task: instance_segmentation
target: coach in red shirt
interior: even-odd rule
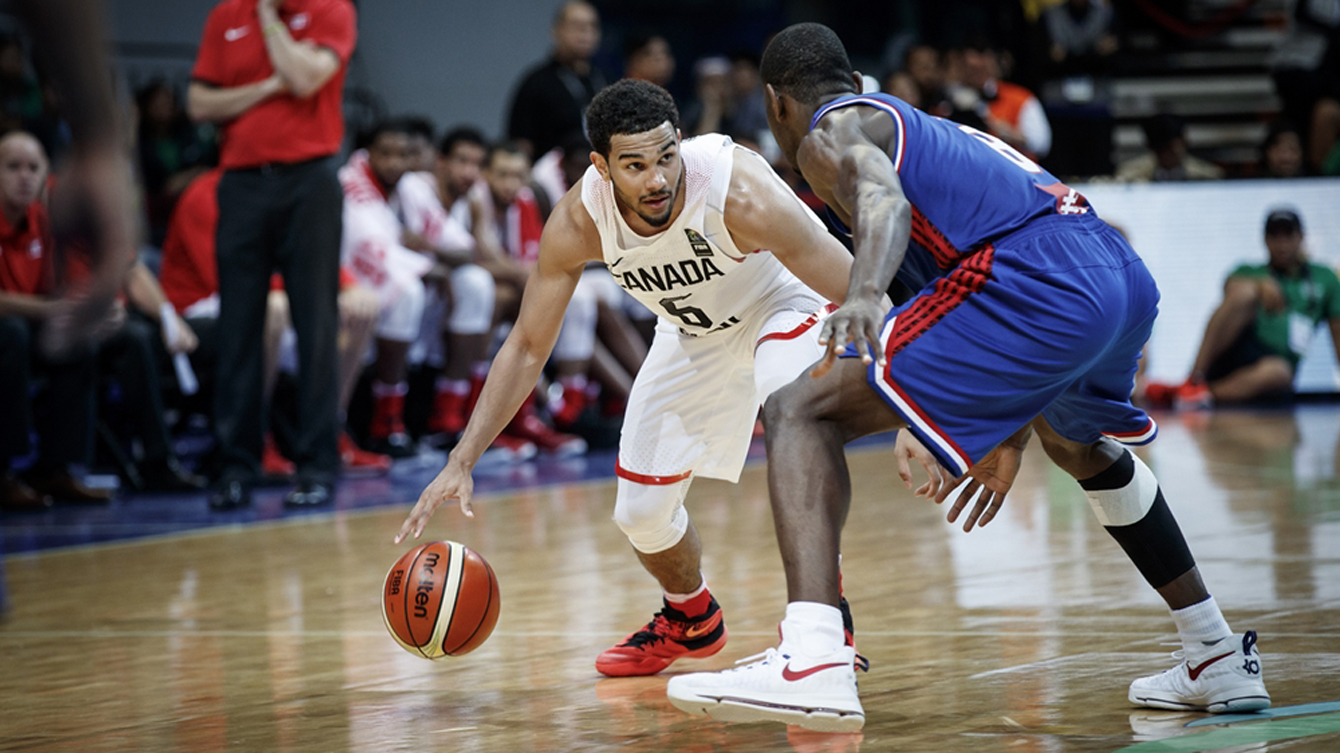
[[[355,12],[349,0],[223,0],[207,20],[187,96],[191,117],[222,124],[221,166],[225,169],[218,188],[219,215],[216,242],[220,301],[218,385],[214,404],[220,465],[210,503],[216,510],[248,504],[251,485],[258,475],[264,420],[262,397],[262,334],[271,272],[282,273],[298,340],[300,371],[299,425],[293,448],[299,484],[284,500],[289,505],[319,505],[330,501],[338,468],[337,317],[342,194],[331,159],[343,142],[342,93],[347,63],[356,43]]]

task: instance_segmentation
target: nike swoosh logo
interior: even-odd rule
[[[711,632],[716,627],[709,622],[691,626],[685,630],[685,639],[694,639]]]
[[[613,262],[614,263],[609,264],[609,268],[612,269],[616,267],[624,261],[627,257],[621,257]]]
[[[789,664],[783,669],[782,674],[783,679],[790,682],[794,682],[802,679],[820,671],[831,668],[847,666],[848,664],[841,662],[814,666],[805,670],[797,672],[790,670]]]
[[[224,36],[227,41],[235,41],[245,36],[249,33],[249,27],[242,27],[225,29]]]
[[[1215,663],[1234,654],[1233,650],[1210,659],[1192,668],[1188,663],[1188,672],[1191,680],[1195,681],[1204,670]]]

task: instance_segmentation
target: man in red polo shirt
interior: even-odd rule
[[[70,304],[53,298],[52,234],[47,212],[39,198],[47,177],[47,159],[37,138],[17,130],[0,138],[0,363],[5,364],[0,370],[0,507],[8,509],[42,507],[53,498],[85,502],[108,501],[110,493],[87,487],[71,473],[71,465],[86,462],[92,432],[94,363],[88,351],[72,352],[55,361],[33,346],[41,329]],[[34,412],[29,393],[33,371],[44,373],[47,383],[36,462],[23,482],[13,474],[10,462],[29,453]]]
[[[193,118],[222,124],[221,166],[225,169],[218,188],[219,362],[214,414],[221,466],[210,504],[218,510],[250,503],[250,487],[257,475],[262,442],[262,334],[271,272],[282,272],[298,342],[300,370],[299,425],[293,448],[299,483],[284,501],[290,505],[320,505],[331,501],[338,464],[337,328],[342,194],[331,159],[343,143],[342,87],[356,37],[354,8],[348,0],[223,0],[207,19],[188,94],[188,110]]]

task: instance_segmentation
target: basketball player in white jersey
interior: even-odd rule
[[[651,622],[596,658],[597,670],[611,676],[654,675],[678,658],[711,656],[726,644],[723,617],[700,572],[701,544],[683,504],[693,476],[738,481],[759,407],[774,390],[791,381],[824,353],[816,338],[828,301],[841,301],[846,293],[852,258],[761,157],[714,133],[681,142],[675,103],[662,88],[643,81],[623,80],[602,90],[586,111],[593,166],[556,206],[542,234],[538,262],[525,291],[517,323],[498,354],[473,415],[444,469],[425,489],[394,540],[420,536],[435,509],[451,498],[471,517],[472,467],[524,401],[554,346],[565,309],[588,261],[603,261],[621,286],[658,314],[659,321],[649,354],[635,381],[624,422],[616,470],[618,478],[614,518],[664,592],[664,605]]]

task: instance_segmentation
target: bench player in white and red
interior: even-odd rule
[[[538,260],[527,284],[517,322],[495,359],[476,409],[444,469],[423,492],[395,539],[421,535],[435,508],[452,498],[471,516],[472,466],[529,394],[558,337],[561,318],[588,262],[605,262],[618,283],[661,317],[648,358],[639,372],[625,417],[617,465],[618,487],[614,518],[664,592],[664,605],[651,622],[596,658],[596,669],[607,675],[649,675],[680,658],[710,656],[725,646],[723,615],[700,573],[701,543],[683,503],[693,476],[738,480],[760,403],[818,358],[817,324],[830,301],[844,297],[852,258],[761,157],[716,134],[681,142],[675,103],[664,89],[643,81],[623,80],[601,91],[587,110],[593,166],[556,206],[543,232]]]
[[[440,207],[433,213],[432,183],[411,172],[410,127],[403,121],[388,121],[377,125],[369,135],[368,149],[355,152],[339,174],[345,195],[344,210],[343,258],[356,277],[378,293],[382,309],[376,335],[377,354],[374,368],[374,413],[369,433],[374,448],[400,458],[415,453],[404,428],[403,417],[408,350],[419,337],[429,296],[424,277],[437,268],[450,286],[453,303],[449,326],[486,334],[492,318],[494,284],[489,273],[471,263],[472,251],[469,234],[452,232]]]

